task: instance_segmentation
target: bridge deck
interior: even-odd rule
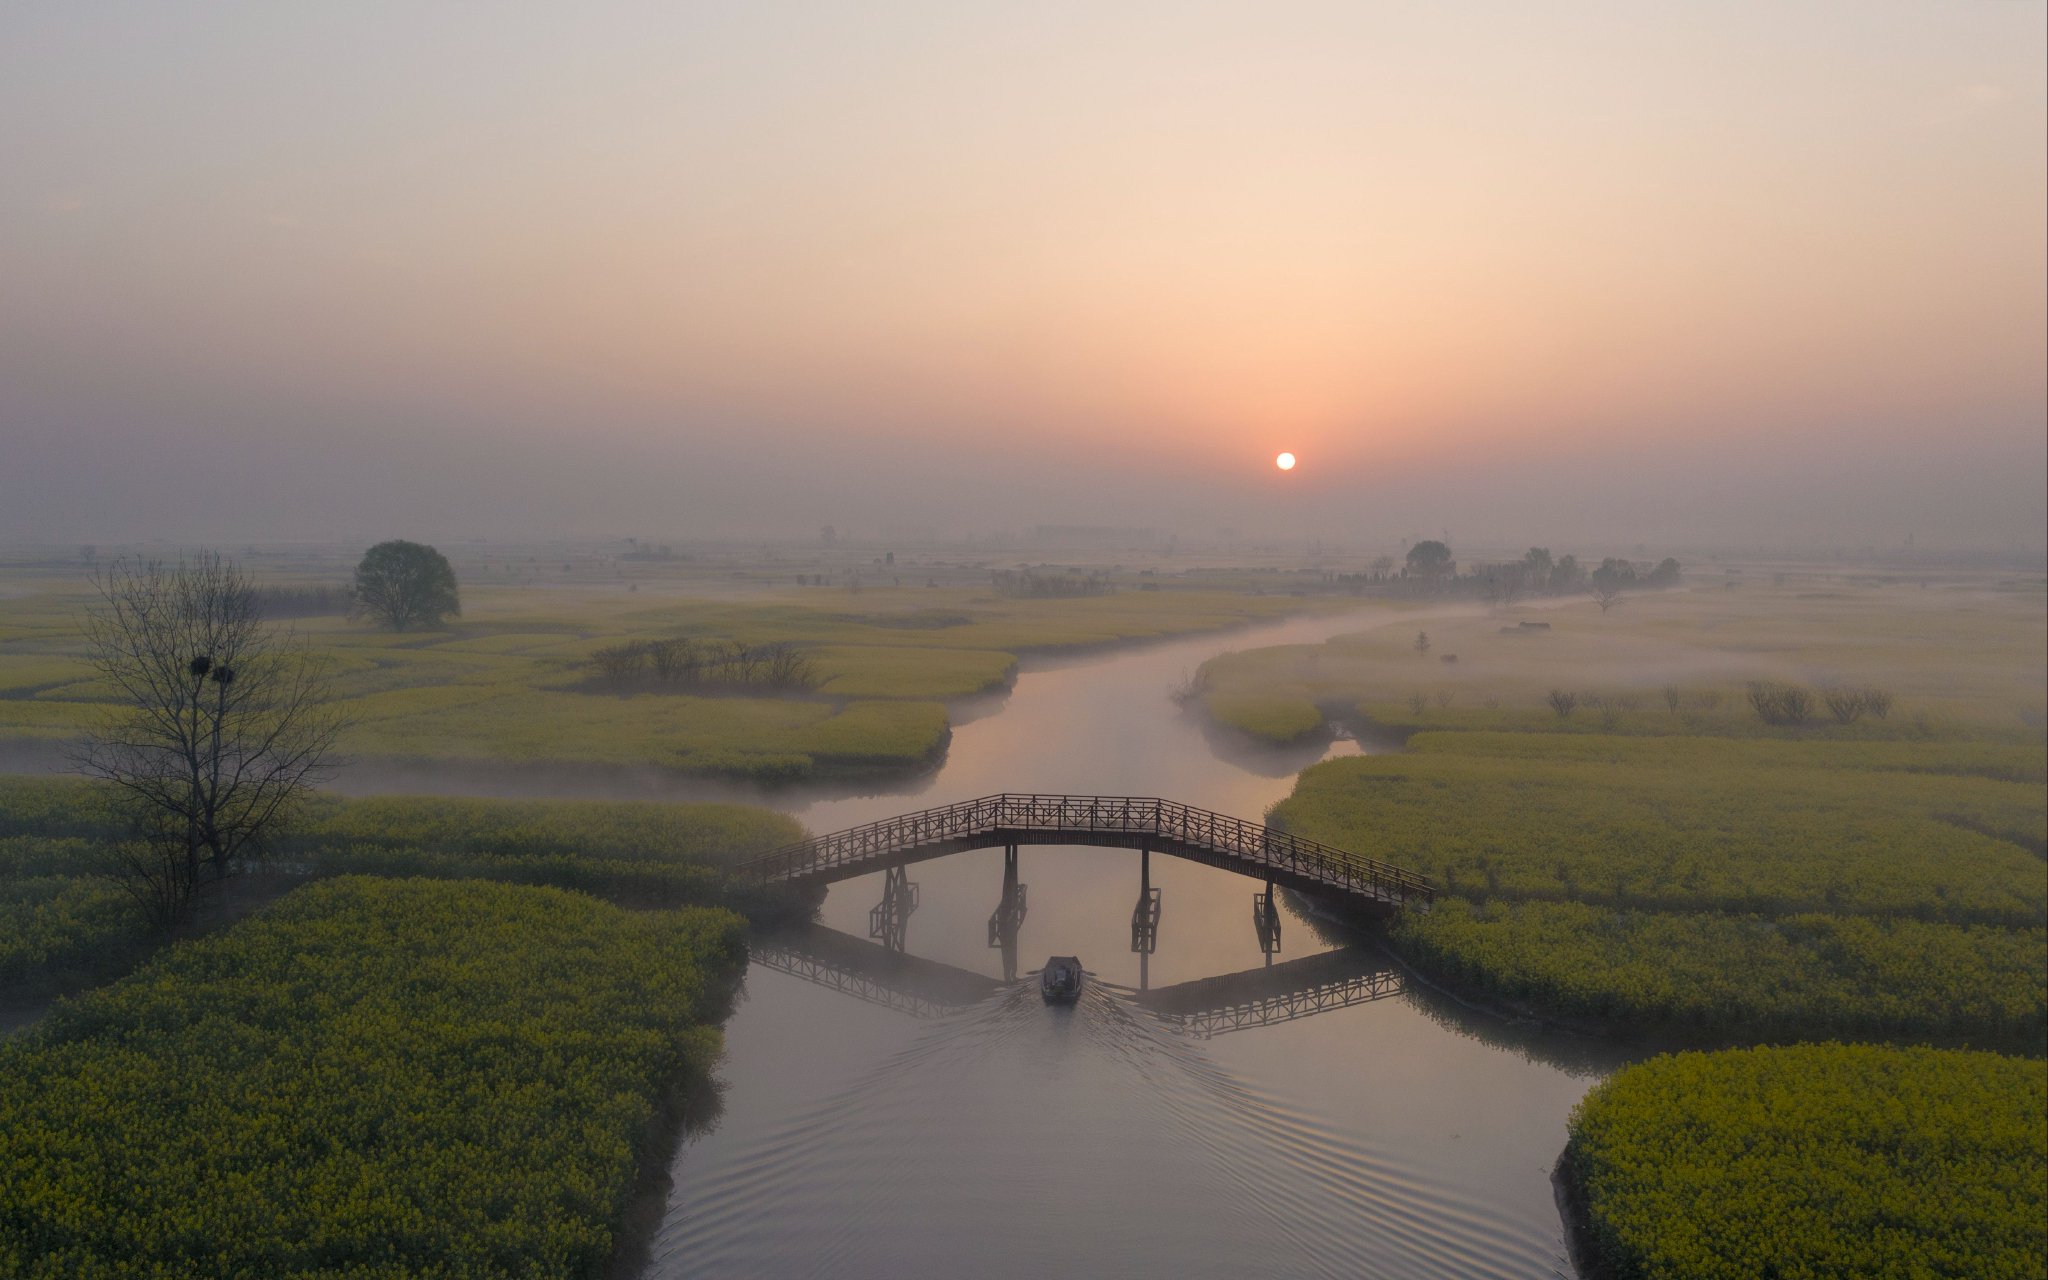
[[[1241,819],[1158,798],[1003,793],[892,818],[802,841],[749,860],[745,868],[764,883],[815,886],[963,851],[1014,844],[1068,844],[1152,850],[1265,879],[1298,891],[1342,899],[1362,911],[1385,912],[1434,899],[1429,880],[1405,869]]]

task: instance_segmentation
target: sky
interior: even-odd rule
[[[1058,522],[1385,540],[1448,528],[1514,541],[2030,547],[2048,538],[2048,7],[2036,0],[1589,0],[1583,3],[783,3],[91,4],[13,0],[0,7],[0,540],[75,541],[758,535],[919,524],[959,531]]]

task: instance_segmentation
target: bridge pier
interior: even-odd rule
[[[1274,882],[1270,876],[1266,879],[1266,891],[1253,894],[1253,920],[1260,948],[1270,966],[1272,957],[1281,950],[1281,923],[1277,910]]]
[[[992,949],[1001,947],[1005,981],[1015,981],[1017,973],[1019,932],[1027,911],[1027,886],[1018,881],[1019,852],[1017,844],[1006,845],[1002,891],[997,907],[988,920],[988,946]]]
[[[1150,846],[1141,846],[1141,879],[1140,892],[1131,917],[1131,950],[1143,957],[1156,952],[1158,928],[1161,911],[1161,891],[1151,885],[1149,870]]]
[[[882,900],[870,911],[870,937],[892,951],[904,951],[906,944],[908,918],[918,905],[918,886],[908,880],[907,867],[897,866],[886,869]]]

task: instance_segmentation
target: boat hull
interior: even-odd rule
[[[1071,1004],[1079,999],[1084,980],[1084,972],[1075,957],[1053,957],[1042,970],[1041,981],[1043,998],[1047,1004]]]

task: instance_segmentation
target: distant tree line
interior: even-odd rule
[[[1895,701],[1889,691],[1871,687],[1830,686],[1815,690],[1787,683],[1757,681],[1747,684],[1747,699],[1752,710],[1761,721],[1771,726],[1796,727],[1819,721],[1824,713],[1841,725],[1853,724],[1867,715],[1880,720],[1887,719]],[[1637,710],[1643,705],[1641,696],[1633,691],[1609,694],[1551,689],[1545,702],[1560,719],[1568,719],[1579,707],[1598,712],[1611,721],[1615,712]],[[1661,692],[1668,712],[1712,712],[1720,706],[1721,694],[1716,690],[1687,691],[1669,684]]]
[[[1117,588],[1107,573],[1071,569],[1063,573],[1047,573],[1025,569],[1021,570],[1000,570],[992,572],[992,587],[999,596],[1027,598],[1056,598],[1094,596],[1112,594]]]
[[[1337,583],[1360,595],[1368,585],[1388,593],[1479,597],[1495,605],[1508,605],[1526,597],[1590,594],[1605,612],[1619,602],[1627,591],[1675,587],[1681,578],[1680,562],[1668,557],[1653,565],[1608,557],[1590,571],[1572,553],[1554,558],[1548,548],[1533,547],[1519,560],[1474,566],[1462,573],[1449,545],[1440,540],[1424,540],[1412,545],[1402,563],[1383,555],[1364,573],[1338,576]]]
[[[731,641],[682,639],[635,641],[597,650],[589,660],[600,684],[615,692],[646,690],[681,693],[757,692],[786,693],[810,691],[819,683],[812,661],[801,647],[787,640],[749,646]]]
[[[1747,690],[1751,706],[1759,718],[1771,725],[1801,725],[1818,718],[1821,707],[1839,724],[1851,724],[1868,714],[1880,720],[1888,718],[1893,699],[1889,692],[1877,689],[1834,686],[1815,691],[1794,685],[1752,681]]]

